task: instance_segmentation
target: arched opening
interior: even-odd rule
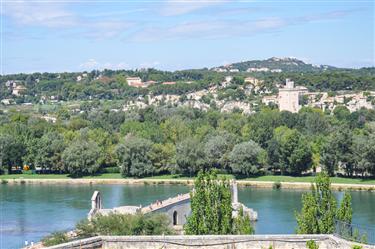
[[[178,223],[178,216],[177,211],[174,211],[173,214],[173,225],[177,225]]]

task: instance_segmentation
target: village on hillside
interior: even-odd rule
[[[261,105],[277,107],[281,111],[288,111],[296,114],[302,107],[306,106],[320,109],[323,111],[332,111],[339,106],[344,106],[351,112],[357,111],[362,108],[373,109],[375,102],[375,91],[339,91],[334,93],[330,92],[312,92],[303,86],[296,86],[293,80],[287,78],[285,82],[279,82],[276,86],[277,91],[270,89],[266,87],[263,80],[252,76],[244,77],[243,84],[238,87],[244,93],[246,98],[239,99],[231,96],[223,96],[222,91],[229,89],[233,86],[235,74],[225,76],[223,81],[219,84],[214,84],[201,90],[195,91],[191,91],[185,94],[153,94],[151,91],[146,94],[139,93],[135,98],[124,100],[122,108],[111,109],[114,111],[128,111],[132,109],[141,109],[151,106],[171,105],[174,106],[185,106],[202,110],[207,110],[210,108],[216,108],[222,112],[228,112],[237,111],[247,114],[251,114],[257,111]],[[15,98],[24,96],[27,89],[25,82],[18,80],[9,80],[4,84],[11,93],[13,97],[0,100],[2,106],[11,106],[16,104]],[[156,85],[162,85],[191,84],[195,82],[191,81],[182,82],[168,81],[159,82],[151,80],[144,81],[139,77],[126,77],[126,82],[129,87],[144,89]],[[40,98],[39,104],[60,104],[64,102],[57,96],[39,95],[36,92],[35,96]],[[87,73],[82,73],[76,77],[76,81],[80,82],[88,78]],[[56,122],[56,117],[49,115],[45,115],[41,117],[50,122]],[[109,81],[108,77],[99,75],[93,80]],[[34,104],[28,102],[20,104],[24,106],[31,106]],[[39,84],[39,79],[35,79],[35,83]],[[80,109],[75,109],[74,112],[80,112]],[[88,99],[93,100],[92,95]],[[217,67],[212,70],[218,70]]]

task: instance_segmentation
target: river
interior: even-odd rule
[[[21,248],[25,240],[36,242],[46,235],[54,231],[71,229],[80,220],[85,218],[90,208],[90,199],[94,189],[102,192],[104,208],[108,208],[123,205],[146,205],[158,199],[162,200],[180,193],[189,192],[189,187],[181,185],[0,185],[0,248],[5,249]],[[283,234],[294,233],[296,225],[294,212],[301,209],[301,194],[307,191],[291,190],[285,190],[259,189],[247,187],[239,187],[239,201],[252,208],[258,212],[259,221],[255,225],[256,234]],[[375,227],[375,192],[351,192],[354,213],[352,222],[368,226]],[[336,198],[341,198],[343,193],[335,191]]]

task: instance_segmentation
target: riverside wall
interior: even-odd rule
[[[104,249],[141,249],[145,248],[152,249],[188,249],[192,248],[207,249],[267,249],[271,247],[277,249],[306,249],[306,242],[312,240],[318,244],[320,249],[329,249],[333,248],[348,249],[352,249],[354,245],[359,245],[363,249],[374,249],[375,246],[360,244],[348,241],[337,237],[333,235],[208,235],[204,236],[99,236],[50,247],[47,249],[95,249],[99,248]]]
[[[6,179],[7,184],[154,184],[189,185],[193,185],[195,180],[179,179],[84,179],[86,178],[80,179],[27,179],[18,178],[14,179]],[[365,191],[375,191],[375,184],[350,184],[332,183],[331,186],[333,190],[342,190]],[[275,183],[271,181],[257,181],[241,180],[237,180],[238,186],[247,186],[259,188],[273,188]],[[311,183],[307,182],[280,182],[280,188],[285,189],[311,189]]]

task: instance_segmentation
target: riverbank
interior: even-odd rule
[[[118,174],[102,174],[104,175],[79,178],[71,178],[66,175],[2,175],[0,178],[2,184],[139,184],[148,185],[153,184],[157,185],[161,184],[180,185],[192,185],[194,182],[194,178],[182,177],[175,178],[172,176],[161,176],[137,179],[133,178],[123,178]],[[310,189],[314,177],[269,176],[262,176],[262,177],[239,179],[237,181],[239,186],[247,186],[259,188],[272,188],[295,189]],[[375,180],[365,180],[345,178],[335,177],[331,177],[332,189],[341,191],[342,190],[375,191]],[[232,179],[234,177],[229,175]]]

